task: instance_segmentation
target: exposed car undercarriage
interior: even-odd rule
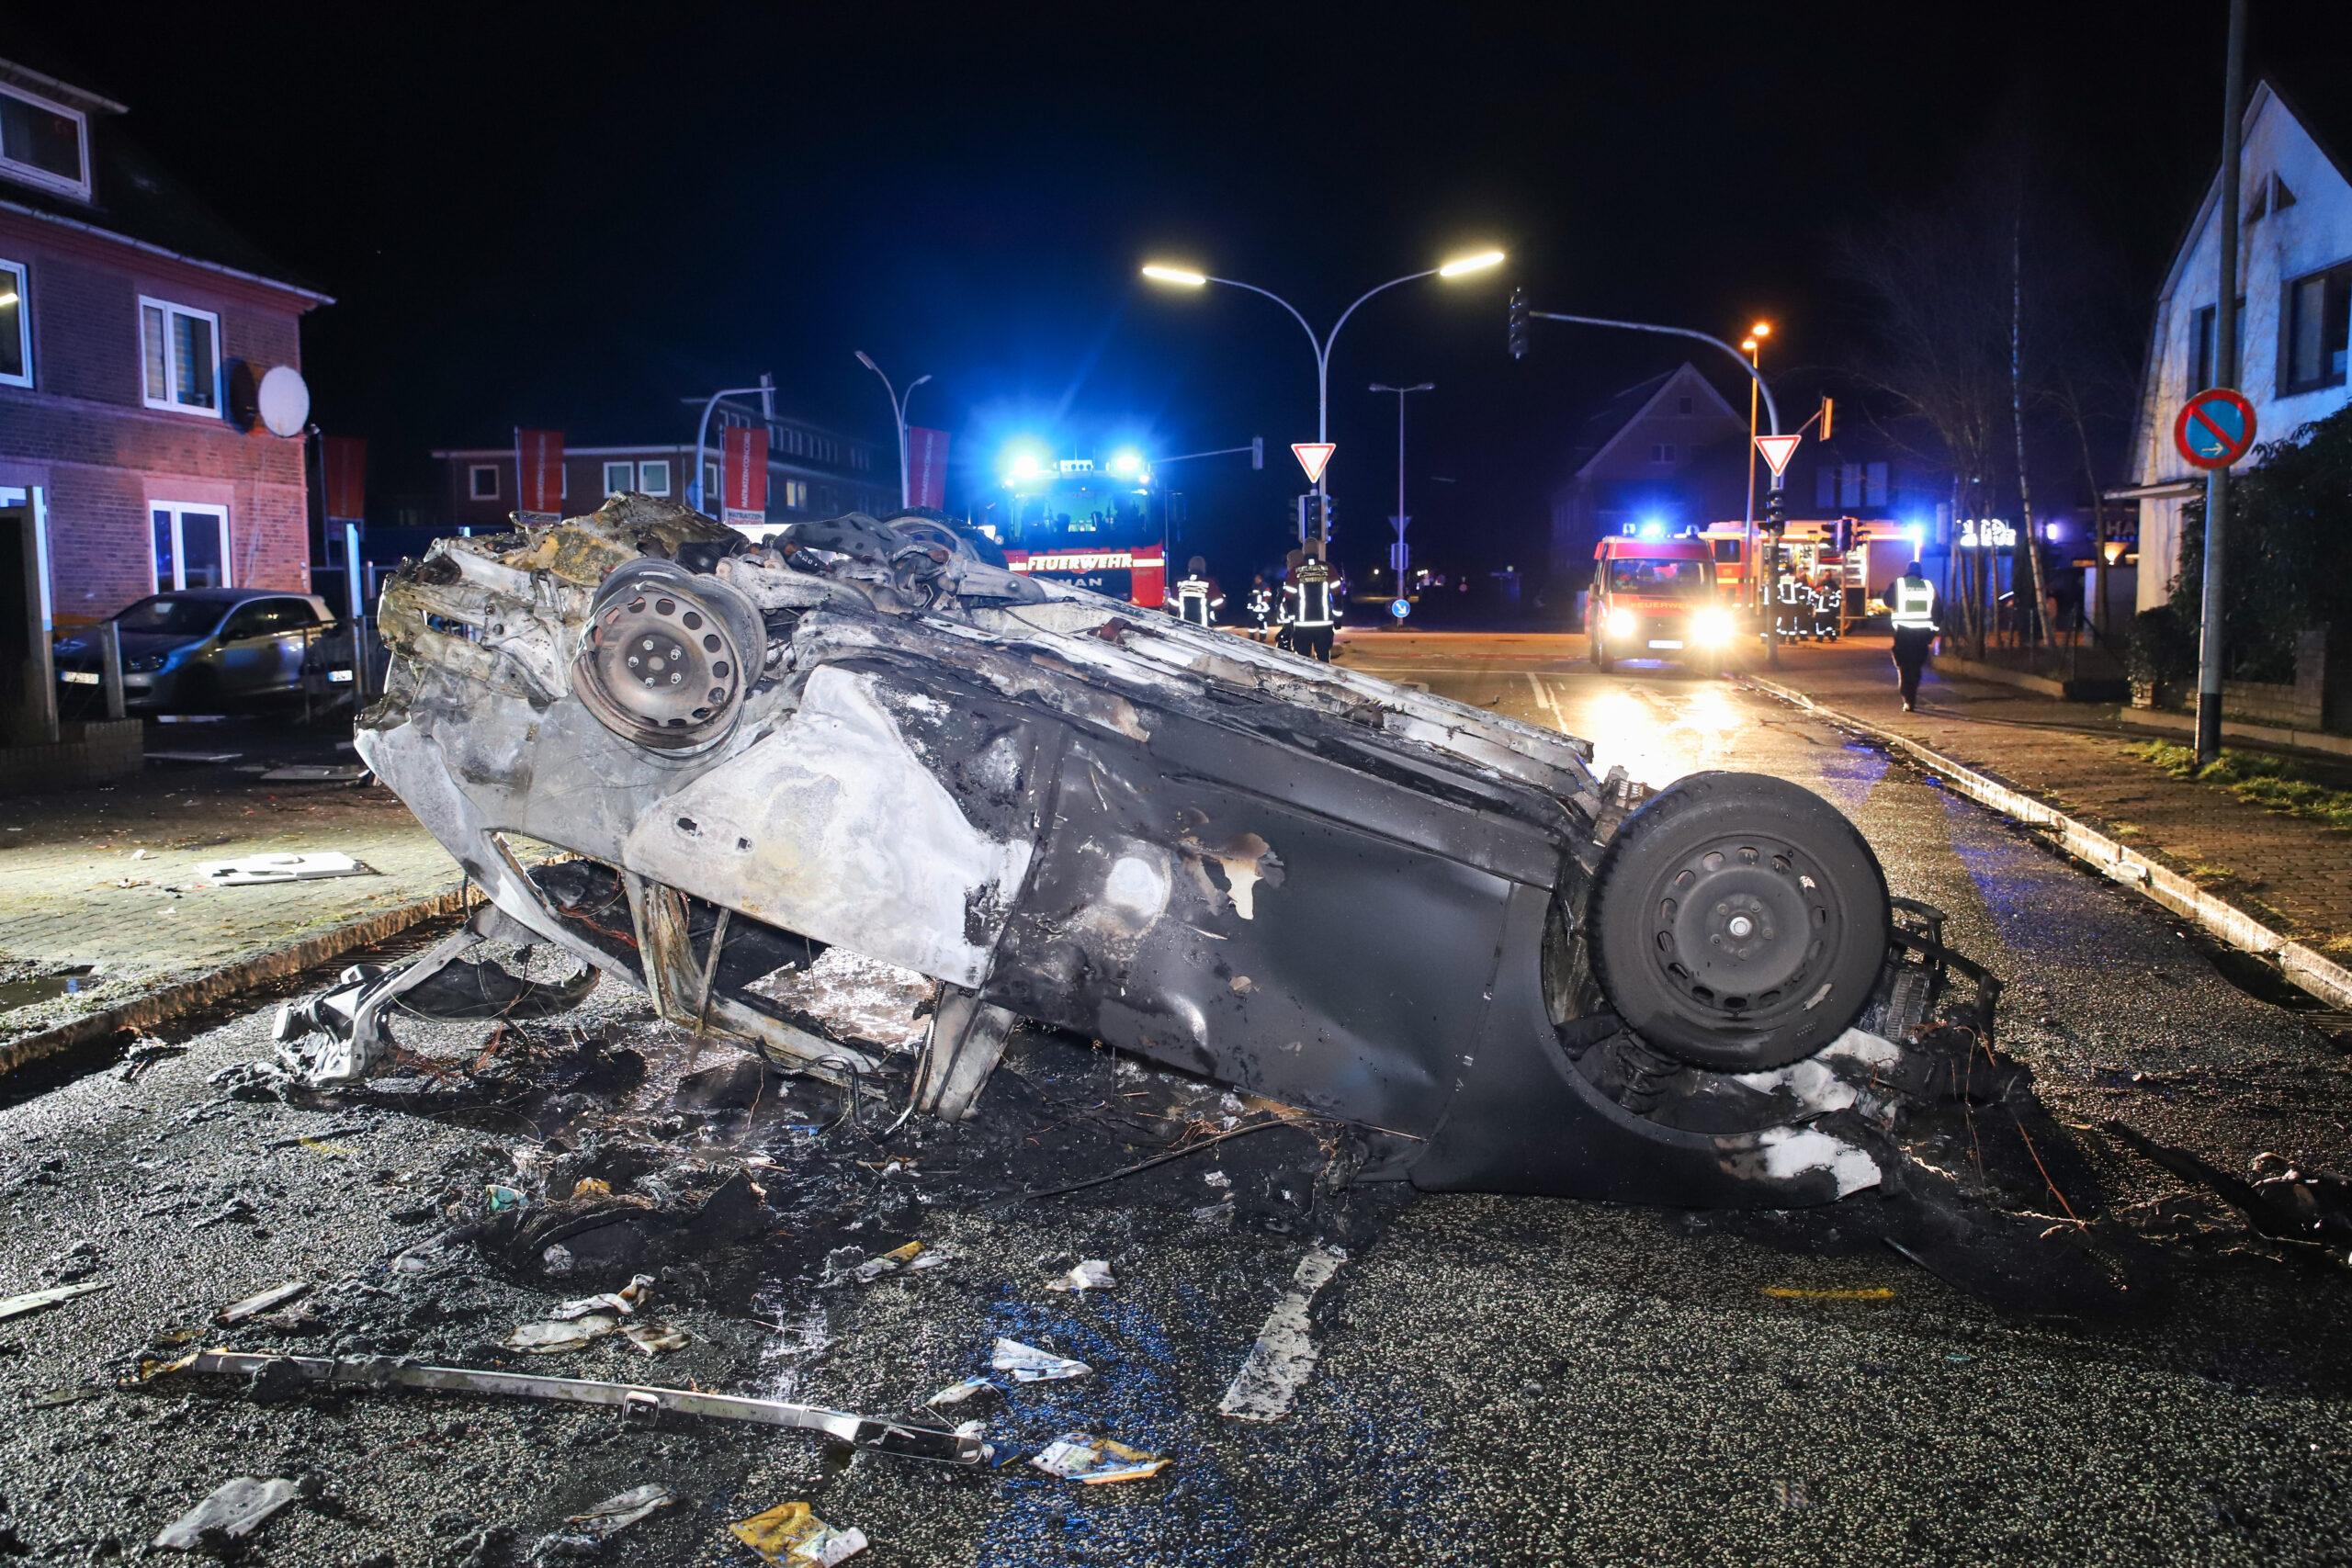
[[[1029,1020],[1344,1124],[1375,1152],[1363,1169],[1418,1185],[1711,1208],[1794,1209],[1923,1179],[1904,1150],[1907,1122],[2008,1094],[2023,1075],[1990,1049],[1996,983],[1943,945],[1936,911],[1888,895],[1876,860],[1848,820],[1816,795],[1763,774],[1699,773],[1658,793],[1590,771],[1588,742],[1003,569],[935,520],[852,517],[787,527],[764,547],[681,506],[616,495],[594,515],[503,536],[442,539],[385,589],[381,625],[396,656],[385,696],[361,716],[360,753],[465,867],[495,907],[407,969],[363,973],[281,1021],[288,1064],[313,1087],[364,1080],[387,1051],[389,1009],[560,1007],[459,957],[484,935],[553,945],[646,994],[663,1019],[753,1047],[778,1069],[842,1084],[904,1078],[910,1115],[967,1115],[1014,1025]],[[754,990],[752,983],[833,944],[921,973],[937,983],[928,1037],[911,1070]]]

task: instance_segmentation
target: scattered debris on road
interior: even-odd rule
[[[1336,1275],[1346,1258],[1345,1252],[1318,1247],[1310,1248],[1296,1267],[1291,1287],[1277,1303],[1217,1407],[1221,1415],[1248,1421],[1272,1422],[1288,1413],[1298,1392],[1318,1360],[1321,1352],[1310,1334],[1309,1310],[1315,1295]]]
[[[990,1366],[995,1371],[1011,1372],[1017,1382],[1024,1383],[1076,1379],[1090,1375],[1093,1369],[1083,1361],[1065,1358],[1001,1337],[992,1347]]]
[[[1073,1432],[1056,1440],[1027,1461],[1032,1467],[1057,1478],[1095,1485],[1151,1478],[1173,1461],[1111,1439]]]
[[[730,1526],[731,1531],[763,1560],[790,1568],[831,1568],[866,1549],[870,1542],[858,1529],[836,1529],[817,1518],[807,1502],[791,1501]]]
[[[631,1489],[604,1500],[583,1513],[565,1517],[564,1524],[580,1527],[578,1533],[602,1540],[678,1502],[677,1495],[667,1486],[650,1483]]]
[[[308,1280],[294,1280],[243,1299],[222,1309],[215,1317],[215,1323],[224,1326],[234,1326],[281,1306],[307,1293],[311,1288]]]
[[[323,852],[310,853],[267,853],[233,860],[200,863],[196,870],[198,879],[216,886],[254,886],[376,874],[374,869],[341,852]]]
[[[1115,1282],[1108,1261],[1097,1259],[1081,1260],[1065,1274],[1048,1281],[1045,1288],[1050,1292],[1066,1292],[1113,1288]]]
[[[225,1483],[154,1538],[154,1547],[188,1551],[214,1551],[248,1535],[300,1495],[295,1483],[279,1477],[264,1481],[240,1476]]]
[[[71,1284],[7,1298],[0,1298],[0,1321],[45,1309],[76,1298],[110,1288],[110,1282],[96,1281]]]

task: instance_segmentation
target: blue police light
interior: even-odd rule
[[[1650,518],[1643,521],[1640,525],[1638,537],[1646,541],[1663,540],[1666,536],[1666,525],[1660,519]]]
[[[1913,524],[1907,526],[1905,531],[1906,537],[1915,550],[1922,547],[1926,538],[1926,529],[1924,525]]]
[[[1132,449],[1123,449],[1113,456],[1109,464],[1110,473],[1121,478],[1139,478],[1145,470],[1141,455]]]
[[[1004,481],[1008,486],[1037,480],[1045,475],[1044,464],[1034,450],[1024,447],[1008,449],[1005,459]]]

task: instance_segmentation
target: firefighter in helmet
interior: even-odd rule
[[[1176,583],[1170,596],[1179,618],[1190,624],[1205,628],[1216,626],[1215,613],[1224,604],[1224,596],[1215,581],[1206,576],[1204,557],[1195,556],[1189,560],[1187,575]]]
[[[1268,586],[1262,574],[1256,574],[1245,602],[1251,637],[1261,643],[1267,640],[1274,610],[1274,595]]]

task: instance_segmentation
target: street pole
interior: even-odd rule
[[[1306,333],[1317,360],[1318,411],[1317,443],[1328,443],[1328,367],[1331,349],[1338,333],[1359,307],[1379,294],[1400,285],[1436,276],[1453,277],[1498,265],[1505,258],[1501,252],[1487,252],[1392,279],[1366,291],[1343,310],[1328,333],[1319,337],[1301,311],[1281,297],[1259,286],[1178,268],[1147,265],[1142,275],[1158,282],[1197,288],[1211,283],[1241,288],[1271,299],[1290,313]],[[1317,500],[1319,556],[1328,556],[1329,519],[1327,480],[1318,477],[1313,489]]]
[[[766,401],[763,406],[772,406],[773,391],[773,378],[763,374],[761,385],[718,390],[707,399],[698,423],[695,468],[690,482],[690,492],[695,510],[705,510],[707,498],[704,493],[707,424],[717,403],[728,397],[761,393]]]
[[[2221,229],[2215,333],[2216,385],[2228,388],[2237,381],[2238,331],[2237,313],[2241,139],[2243,113],[2243,62],[2246,17],[2245,0],[2232,0],[2227,34],[2225,98],[2220,204]],[[2224,463],[2209,470],[2206,496],[2196,761],[2201,766],[2217,759],[2221,749],[2222,718],[2223,593],[2229,466]]]
[[[927,374],[910,383],[903,395],[893,389],[889,378],[864,350],[855,351],[855,357],[882,380],[893,409],[897,437],[902,509],[911,507],[911,500],[907,433],[906,407],[913,390],[933,378]]]
[[[1398,548],[1391,566],[1396,577],[1396,597],[1406,598],[1404,545],[1408,521],[1406,507],[1406,457],[1405,430],[1406,400],[1408,394],[1434,389],[1432,383],[1424,383],[1408,387],[1395,387],[1374,383],[1369,389],[1374,393],[1395,393],[1398,398],[1397,445],[1397,506],[1394,523]]]

